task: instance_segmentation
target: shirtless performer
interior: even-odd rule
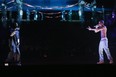
[[[113,63],[113,59],[110,53],[110,51],[108,47],[108,43],[107,32],[107,28],[104,24],[104,21],[102,20],[100,21],[99,21],[98,25],[95,26],[95,28],[88,27],[87,29],[90,31],[94,31],[95,33],[100,32],[101,32],[101,39],[99,45],[99,62],[96,63],[99,64],[103,64],[104,63],[104,59],[103,50],[104,50],[106,54],[109,61],[109,64],[112,64]]]

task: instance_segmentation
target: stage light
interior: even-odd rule
[[[79,12],[78,11],[80,18],[82,15],[82,11],[80,9]]]
[[[112,18],[115,18],[115,12],[113,10],[112,14]]]
[[[2,3],[1,5],[4,6],[6,5]]]

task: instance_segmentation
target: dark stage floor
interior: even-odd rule
[[[87,30],[86,27],[90,25],[90,24],[87,23],[82,25],[81,23],[77,22],[59,22],[51,21],[47,22],[43,21],[37,22],[31,21],[33,22],[23,22],[21,26],[20,34],[21,38],[21,43],[20,47],[21,51],[21,55],[22,65],[34,65],[59,64],[65,65],[70,64],[68,65],[77,64],[96,64],[96,63],[98,60],[98,46],[100,38],[100,37],[99,33],[96,34]],[[114,65],[116,62],[116,46],[116,27],[109,26],[108,29],[109,47],[112,55],[114,59]],[[108,61],[105,54],[105,61],[107,65],[108,63]]]
[[[22,63],[23,61],[24,65],[33,64],[31,65],[42,64],[96,64],[96,63],[98,60],[98,53],[97,51],[100,37],[98,32],[97,34],[90,32],[85,28],[90,24],[82,24],[78,22],[57,22],[53,21],[47,22],[42,21],[44,22],[33,22],[29,23],[27,22],[22,25],[21,30],[21,40],[22,58]],[[115,52],[116,48],[115,47],[116,45],[115,36],[110,34],[115,34],[115,29],[110,27],[109,28],[108,36],[109,40],[109,47],[111,51],[111,53],[115,61]],[[107,63],[107,58],[106,60],[106,65]],[[106,54],[105,57],[106,59]]]

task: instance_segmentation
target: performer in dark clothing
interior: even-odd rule
[[[20,47],[19,49],[20,43],[20,37],[19,32],[20,28],[18,27],[18,23],[14,22],[16,23],[11,24],[13,25],[10,29],[10,34],[9,43],[10,51],[6,60],[6,63],[11,62],[15,63],[15,65],[21,65],[20,58]]]

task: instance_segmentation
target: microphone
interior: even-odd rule
[[[100,26],[98,25],[93,26],[96,28],[97,28]]]

